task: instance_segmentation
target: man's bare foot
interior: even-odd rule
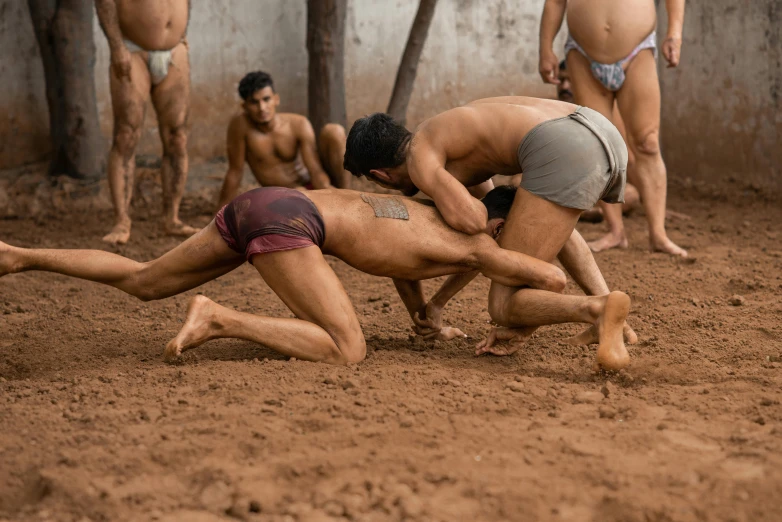
[[[164,229],[167,235],[175,236],[188,237],[192,236],[200,230],[199,228],[192,227],[185,224],[179,220],[175,220],[175,221],[164,224]]]
[[[628,241],[624,233],[617,235],[610,233],[608,233],[596,241],[588,242],[588,245],[591,250],[596,253],[613,248],[621,248],[626,249],[628,246]]]
[[[183,352],[197,347],[214,337],[215,331],[213,320],[215,311],[218,305],[203,295],[196,295],[189,303],[185,324],[175,338],[168,343],[164,351],[164,358],[168,363],[176,360]]]
[[[669,238],[665,237],[659,240],[650,239],[650,248],[652,252],[661,252],[680,256],[684,258],[688,257],[687,251],[674,243]]]
[[[15,273],[19,271],[21,267],[17,248],[0,241],[0,277],[11,273]]]
[[[574,336],[560,340],[561,342],[575,346],[597,344],[599,343],[599,336],[596,326],[593,325],[582,332]],[[632,345],[638,343],[638,336],[630,326],[626,322],[623,326],[623,336],[625,344],[629,344]]]
[[[599,343],[596,360],[598,365],[604,369],[618,371],[629,364],[629,355],[624,343],[624,329],[625,321],[630,309],[630,299],[628,295],[622,292],[614,291],[607,296],[602,312],[598,318],[597,327],[599,338]]]
[[[103,241],[112,244],[126,244],[129,239],[131,231],[131,220],[128,218],[123,218],[116,223],[111,232],[102,238]]]

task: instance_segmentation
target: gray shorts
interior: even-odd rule
[[[575,112],[567,116],[540,123],[525,136],[518,148],[517,155],[522,173],[521,188],[542,198],[564,207],[585,210],[590,209],[600,200],[610,203],[623,203],[628,155],[627,149],[620,133],[612,123],[598,112],[585,107],[579,107]]]

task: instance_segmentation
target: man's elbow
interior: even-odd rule
[[[553,265],[551,265],[547,271],[540,289],[558,293],[562,293],[567,285],[567,279],[564,271]]]

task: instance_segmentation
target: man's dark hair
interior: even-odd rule
[[[514,200],[517,190],[517,186],[507,185],[501,185],[491,190],[482,200],[488,212],[488,220],[497,218],[506,219]]]
[[[559,64],[559,69],[562,70],[567,70],[566,60],[563,59]]]
[[[383,113],[375,113],[356,120],[348,134],[343,167],[357,177],[368,175],[370,170],[396,167],[405,162],[405,148],[412,136],[411,132],[395,121],[390,115]]]
[[[238,88],[238,93],[243,100],[247,100],[249,98],[256,92],[268,86],[275,92],[274,86],[272,78],[268,73],[261,71],[254,71],[245,75],[240,82]]]

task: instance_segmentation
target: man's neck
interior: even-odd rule
[[[279,119],[279,115],[275,114],[273,118],[267,122],[260,123],[255,121],[251,119],[254,127],[261,132],[266,133],[272,133],[278,127]]]

